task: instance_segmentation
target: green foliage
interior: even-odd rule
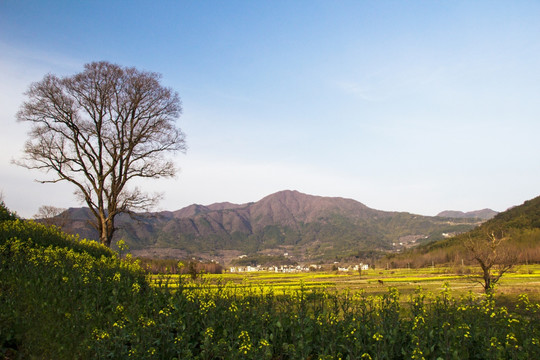
[[[14,220],[18,219],[18,217],[15,212],[10,211],[6,206],[4,202],[5,201],[0,201],[0,222],[3,221],[10,220]]]
[[[79,239],[78,236],[68,235],[64,233],[58,228],[54,226],[48,226],[31,221],[17,220],[0,222],[0,245],[8,240],[15,237],[27,241],[31,247],[46,247],[50,246],[64,248],[69,248],[76,252],[83,253],[87,253],[97,258],[102,256],[111,257],[117,255],[112,250],[94,241],[90,241],[85,239]]]
[[[517,259],[517,263],[540,263],[540,196],[499,214],[475,228],[454,237],[421,245],[402,254],[392,254],[382,261],[393,261],[398,267],[407,264],[412,264],[416,267],[428,266],[434,263],[439,264],[465,261],[471,263],[463,245],[469,238],[477,239],[482,237],[493,230],[504,231],[508,236],[508,251],[515,252]]]
[[[485,224],[487,226],[501,227],[503,225],[508,228],[516,228],[520,229],[527,228],[540,228],[540,197],[536,197],[536,198],[526,201],[521,205],[514,207],[506,211],[499,214]]]
[[[137,260],[142,268],[148,273],[153,274],[185,274],[191,272],[207,274],[219,274],[223,273],[223,268],[220,264],[213,262],[201,262],[192,260],[180,261],[176,259],[163,259],[138,257]],[[189,266],[191,262],[193,265]],[[188,266],[184,265],[188,263]]]
[[[22,222],[18,220],[11,222],[10,231],[19,230],[18,236],[3,238],[0,244],[0,357],[13,358],[88,358],[91,354],[88,347],[92,340],[91,336],[93,328],[110,322],[113,306],[120,304],[128,304],[138,301],[131,296],[133,286],[138,283],[139,291],[149,291],[144,275],[138,265],[120,261],[116,256],[96,256],[100,253],[94,246],[79,242],[72,242],[75,248],[54,246],[53,244],[40,246],[49,240],[53,243],[59,243],[57,236],[61,236],[56,229],[48,229],[31,222]],[[42,240],[34,241],[26,236],[31,233],[37,240],[42,230]],[[70,243],[70,237],[66,236],[62,245]],[[2,225],[5,234],[6,221]]]
[[[469,296],[457,299],[452,297],[447,287],[437,295],[418,290],[409,300],[403,301],[397,290],[390,288],[387,293],[375,296],[350,291],[308,290],[303,286],[289,292],[274,292],[273,287],[205,283],[204,278],[192,283],[182,276],[164,277],[151,288],[139,265],[131,260],[97,253],[95,249],[60,233],[55,229],[15,220],[5,227],[0,245],[0,358],[15,359],[39,358],[78,359],[92,358],[107,359],[316,359],[438,359],[527,359],[540,358],[540,305],[531,303],[525,294],[513,309],[495,305],[491,297]]]
[[[259,265],[263,266],[280,265],[297,265],[297,262],[289,258],[282,255],[277,255],[273,256],[267,255],[251,255],[246,257],[232,260],[232,264],[238,266],[255,266]]]

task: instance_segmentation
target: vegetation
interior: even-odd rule
[[[126,261],[120,261],[115,253],[98,243],[79,239],[59,232],[56,228],[19,220],[8,220],[0,222],[0,356],[8,359],[37,357],[42,358],[72,358],[89,357],[90,335],[96,325],[108,323],[112,315],[111,309],[119,304],[127,305],[141,300],[130,297],[131,289],[135,287],[142,292],[149,291],[144,274],[137,265]]]
[[[203,262],[191,259],[192,260],[183,260],[179,261],[175,259],[164,259],[144,258],[137,258],[142,268],[147,272],[153,274],[187,274],[190,272],[194,272],[197,274],[220,274],[223,272],[223,268],[220,264],[213,262]]]
[[[44,205],[39,208],[37,213],[34,216],[34,220],[38,221],[47,225],[54,225],[60,228],[62,228],[68,223],[69,219],[67,209],[48,205]]]
[[[475,239],[471,237],[464,243],[465,249],[469,252],[469,256],[473,258],[479,265],[482,271],[481,278],[481,283],[486,293],[491,293],[503,275],[516,265],[517,261],[517,257],[513,249],[507,246],[508,238],[503,231],[490,231],[483,236]]]
[[[204,274],[202,285],[216,288],[224,284],[233,285],[239,288],[252,287],[259,289],[273,290],[275,294],[288,293],[301,289],[331,292],[362,291],[368,296],[380,296],[387,292],[389,287],[396,288],[400,293],[404,305],[410,295],[414,294],[419,288],[428,293],[437,293],[450,284],[452,290],[452,294],[458,298],[473,293],[479,296],[484,293],[482,286],[471,278],[475,272],[478,266],[459,266],[457,267],[439,267],[416,269],[375,269],[364,270],[361,274],[352,270],[347,272],[331,271],[327,268],[314,272],[278,273],[272,271],[252,272],[227,272],[218,275]],[[540,302],[540,265],[530,265],[513,269],[502,278],[496,292],[492,293],[495,300],[499,303],[509,305],[517,302],[520,294],[524,292],[528,293],[531,301]],[[151,276],[151,284],[157,284],[167,282],[170,288],[179,282],[178,275],[165,275],[161,274]]]
[[[327,262],[376,251],[381,252],[394,251],[401,247],[399,243],[403,241],[410,246],[429,241],[444,239],[443,233],[458,233],[468,231],[479,223],[480,219],[456,219],[422,216],[406,213],[377,211],[353,200],[338,198],[312,196],[292,191],[280,191],[256,202],[242,205],[226,204],[215,204],[207,206],[193,205],[174,212],[140,213],[134,218],[124,215],[117,216],[118,229],[115,233],[116,239],[124,239],[134,251],[150,248],[179,249],[186,252],[188,257],[211,254],[215,258],[227,258],[230,249],[248,255],[289,253],[296,262]],[[69,215],[73,220],[64,230],[97,239],[100,235],[85,221],[91,217],[88,209],[69,209]],[[373,256],[369,255],[359,260],[372,263]]]
[[[3,200],[0,200],[0,221],[10,220],[14,220],[18,219],[18,216],[13,212],[8,209],[5,204]]]
[[[43,80],[32,84],[26,93],[28,100],[21,106],[16,118],[31,124],[30,138],[24,147],[25,157],[16,163],[26,168],[40,170],[53,174],[54,178],[40,181],[52,183],[66,181],[74,185],[78,196],[89,208],[94,218],[93,225],[98,232],[101,244],[110,246],[115,229],[115,217],[119,214],[150,207],[159,199],[159,195],[145,194],[137,188],[129,188],[134,179],[170,177],[177,173],[173,162],[164,155],[185,149],[184,134],[174,125],[181,112],[181,104],[178,94],[160,84],[160,75],[131,68],[126,68],[103,61],[86,64],[84,71],[78,74],[61,78],[51,74],[46,75]]]
[[[452,238],[423,245],[400,254],[390,254],[380,261],[379,266],[389,264],[394,267],[404,267],[409,266],[417,268],[431,266],[435,264],[470,264],[478,261],[470,257],[470,250],[465,246],[472,238],[475,243],[480,239],[488,239],[493,230],[505,232],[505,251],[510,251],[515,258],[515,263],[519,264],[540,263],[540,196],[503,212],[469,232],[458,235]]]
[[[493,296],[480,296],[470,292],[458,297],[451,295],[448,285],[434,292],[415,289],[406,299],[397,289],[380,287],[379,294],[358,290],[331,290],[323,286],[309,288],[300,282],[297,287],[280,290],[273,286],[203,280],[177,275],[150,278],[144,274],[139,264],[128,256],[124,259],[102,245],[68,236],[55,229],[31,222],[9,219],[0,223],[0,356],[9,359],[43,358],[178,359],[419,359],[502,359],[525,359],[540,358],[540,305],[522,294],[518,301],[508,306],[497,304]],[[324,274],[312,273],[312,277],[323,279]],[[276,279],[276,274],[267,274],[267,279]]]
[[[238,266],[256,266],[258,265],[265,266],[294,265],[297,265],[297,262],[288,257],[281,255],[252,255],[232,260],[232,264]]]

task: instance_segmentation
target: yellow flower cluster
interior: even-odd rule
[[[239,352],[242,354],[246,355],[252,348],[251,340],[248,332],[246,331],[241,331],[240,335],[238,337],[240,341]]]
[[[214,329],[210,327],[208,327],[205,331],[204,337],[205,336],[207,338],[212,339],[214,335]]]

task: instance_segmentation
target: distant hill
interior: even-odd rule
[[[503,229],[507,232],[514,232],[524,230],[531,232],[540,231],[540,196],[527,201],[526,201],[521,205],[515,206],[503,212],[499,213],[491,219],[485,222],[477,228],[470,231],[471,235],[484,232],[488,229],[496,228],[499,229]],[[468,236],[468,233],[463,235]]]
[[[183,254],[227,261],[242,254],[282,255],[286,253],[296,261],[327,261],[345,257],[371,257],[378,252],[395,251],[424,242],[443,239],[446,234],[465,232],[481,222],[477,219],[421,216],[404,212],[391,212],[372,209],[355,200],[337,197],[314,196],[287,190],[270,195],[256,202],[245,204],[219,203],[206,206],[194,204],[179,210],[137,214],[133,218],[126,215],[120,216],[117,221],[119,229],[115,235],[116,239],[123,238],[135,254],[144,254],[156,256],[176,256]],[[90,238],[97,238],[97,232],[88,224],[89,214],[88,209],[68,209],[68,216],[73,220],[63,229]]]
[[[467,212],[448,210],[439,213],[436,215],[440,217],[459,218],[477,218],[485,220],[489,220],[499,213],[495,211],[490,209],[483,209],[479,210]]]
[[[523,263],[540,262],[540,196],[539,196],[498,214],[474,229],[451,238],[423,245],[399,255],[391,255],[389,262],[393,263],[398,267],[410,264],[418,267],[430,265],[434,263],[441,263],[458,262],[467,257],[465,251],[461,245],[464,241],[470,237],[484,236],[490,229],[503,230],[510,238],[509,243],[511,250],[517,252],[519,261]]]

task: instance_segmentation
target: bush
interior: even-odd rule
[[[29,221],[11,219],[0,222],[0,358],[63,358],[88,358],[92,356],[89,346],[93,341],[92,333],[95,328],[111,326],[110,320],[118,306],[136,306],[141,299],[132,294],[144,294],[150,291],[143,271],[137,263],[129,261],[121,261],[115,253],[102,245],[64,234],[55,227],[49,227]]]
[[[18,216],[15,214],[17,213],[12,212],[8,209],[3,201],[0,201],[0,222],[3,221],[10,220],[14,220],[18,219]]]
[[[97,258],[102,256],[109,257],[118,256],[115,252],[103,245],[91,240],[81,239],[77,236],[65,234],[58,228],[54,226],[48,226],[31,221],[17,219],[13,220],[0,222],[0,244],[14,237],[24,240],[29,242],[29,246],[40,247],[44,247],[51,246],[55,247],[68,248],[80,253],[87,253]]]

